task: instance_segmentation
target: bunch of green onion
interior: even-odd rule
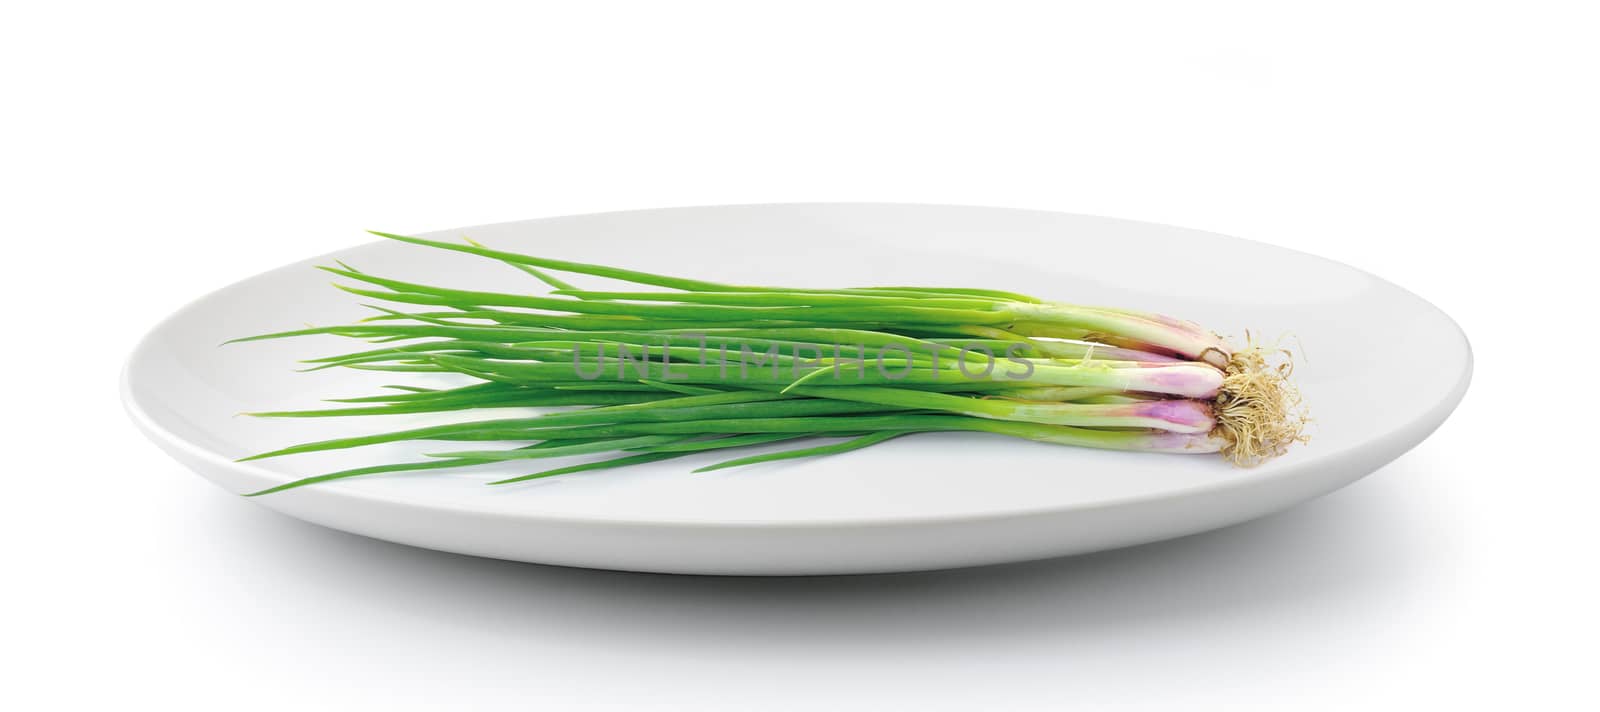
[[[335,286],[353,294],[412,307],[415,312],[374,305],[379,314],[355,324],[309,328],[244,338],[238,342],[317,334],[371,341],[363,350],[308,360],[312,368],[463,374],[475,382],[445,390],[395,385],[385,394],[339,399],[339,408],[252,414],[302,418],[521,408],[563,408],[535,415],[491,418],[302,444],[244,458],[249,460],[410,440],[454,441],[423,461],[377,465],[308,477],[255,493],[259,495],[347,477],[582,455],[607,455],[602,459],[499,480],[492,485],[665,460],[727,449],[826,438],[827,443],[725,460],[696,471],[852,451],[910,433],[976,431],[1065,445],[1158,453],[1219,453],[1239,466],[1255,465],[1301,440],[1304,420],[1298,396],[1288,382],[1289,361],[1254,346],[1233,348],[1217,335],[1189,321],[1123,309],[1077,306],[996,290],[911,287],[804,289],[722,284],[499,251],[471,241],[459,244],[374,232],[398,241],[487,257],[520,269],[552,289],[547,296],[443,288],[374,276],[343,264],[321,268],[357,284]],[[550,272],[591,275],[643,285],[638,291],[593,291],[576,288]],[[513,443],[498,450],[483,443]]]

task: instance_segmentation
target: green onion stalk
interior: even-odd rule
[[[1292,384],[1290,354],[1247,344],[1239,349],[1194,322],[1139,311],[1047,301],[1013,292],[981,289],[910,287],[807,289],[724,284],[495,250],[471,241],[461,244],[376,232],[387,239],[494,259],[522,271],[551,288],[542,296],[432,286],[368,274],[342,263],[321,268],[348,281],[334,285],[346,292],[395,305],[368,304],[377,314],[353,324],[312,327],[236,339],[244,341],[331,334],[367,342],[367,348],[305,360],[305,370],[339,368],[400,373],[451,373],[474,379],[470,385],[438,389],[394,384],[385,393],[336,399],[332,408],[252,413],[264,417],[308,418],[561,407],[534,415],[492,418],[299,444],[244,458],[250,460],[403,441],[516,444],[510,450],[448,445],[419,462],[383,464],[303,478],[253,495],[365,475],[601,454],[610,457],[495,481],[502,484],[658,461],[729,449],[823,439],[828,443],[746,456],[702,467],[700,471],[847,452],[913,433],[973,431],[1072,446],[1154,453],[1218,453],[1238,466],[1254,466],[1303,441],[1304,409]],[[604,277],[652,288],[626,291],[581,290],[551,272]]]

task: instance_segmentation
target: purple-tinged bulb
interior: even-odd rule
[[[1138,415],[1168,424],[1165,429],[1179,432],[1206,433],[1215,427],[1216,421],[1211,408],[1207,403],[1191,400],[1163,400],[1131,405],[1138,410]]]
[[[1222,386],[1224,375],[1221,371],[1208,366],[1196,365],[1181,365],[1158,368],[1134,369],[1130,371],[1131,380],[1130,389],[1201,399],[1210,399],[1215,397]]]
[[[1199,433],[1154,432],[1146,435],[1138,449],[1149,452],[1184,453],[1210,453],[1219,452],[1226,443],[1222,439],[1210,434]]]

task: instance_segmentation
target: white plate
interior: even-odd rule
[[[723,281],[818,287],[917,284],[1001,288],[1064,301],[1138,308],[1180,315],[1233,335],[1283,336],[1306,357],[1295,374],[1315,417],[1312,443],[1256,469],[1237,469],[1212,456],[1131,454],[1068,448],[980,434],[922,434],[845,455],[695,474],[711,455],[504,487],[483,486],[495,475],[530,471],[523,466],[458,473],[384,475],[302,488],[251,501],[324,526],[416,546],[504,559],[624,570],[717,574],[810,574],[905,571],[1018,561],[1106,549],[1189,534],[1250,519],[1326,493],[1375,470],[1423,440],[1455,408],[1470,382],[1471,356],[1465,336],[1446,315],[1416,296],[1359,270],[1294,251],[1188,229],[1094,217],[994,208],[875,204],[802,204],[683,208],[552,218],[431,233],[442,240],[470,236],[493,247]],[[204,297],[161,323],[136,349],[124,374],[124,400],[138,426],[178,460],[229,491],[249,492],[311,474],[416,456],[439,445],[408,443],[239,464],[234,458],[294,443],[439,421],[442,416],[283,420],[236,417],[240,411],[314,407],[320,398],[366,394],[397,376],[350,371],[292,372],[297,359],[355,349],[347,339],[320,337],[217,346],[232,337],[318,324],[342,323],[370,314],[310,266],[338,259],[385,276],[468,288],[538,291],[524,275],[482,258],[381,241],[276,269]]]

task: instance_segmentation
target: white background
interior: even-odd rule
[[[1433,709],[1481,704],[1539,709],[1594,709],[1596,513],[1593,250],[1600,183],[1597,22],[1580,3],[1092,3],[572,3],[570,7],[460,3],[139,3],[11,5],[0,20],[6,374],[4,655],[2,695],[11,709],[664,709]],[[1454,315],[1475,343],[1478,376],[1459,412],[1425,444],[1365,481],[1291,512],[1207,535],[1076,559],[947,573],[807,580],[682,578],[557,569],[414,550],[300,524],[223,492],[184,471],[137,435],[115,402],[119,363],[142,331],[188,300],[267,268],[364,241],[364,227],[408,232],[542,216],[672,205],[837,200],[940,202],[1052,209],[1179,224],[1276,243],[1344,261],[1404,285]],[[1427,354],[1393,353],[1394,368],[1427,368]]]

